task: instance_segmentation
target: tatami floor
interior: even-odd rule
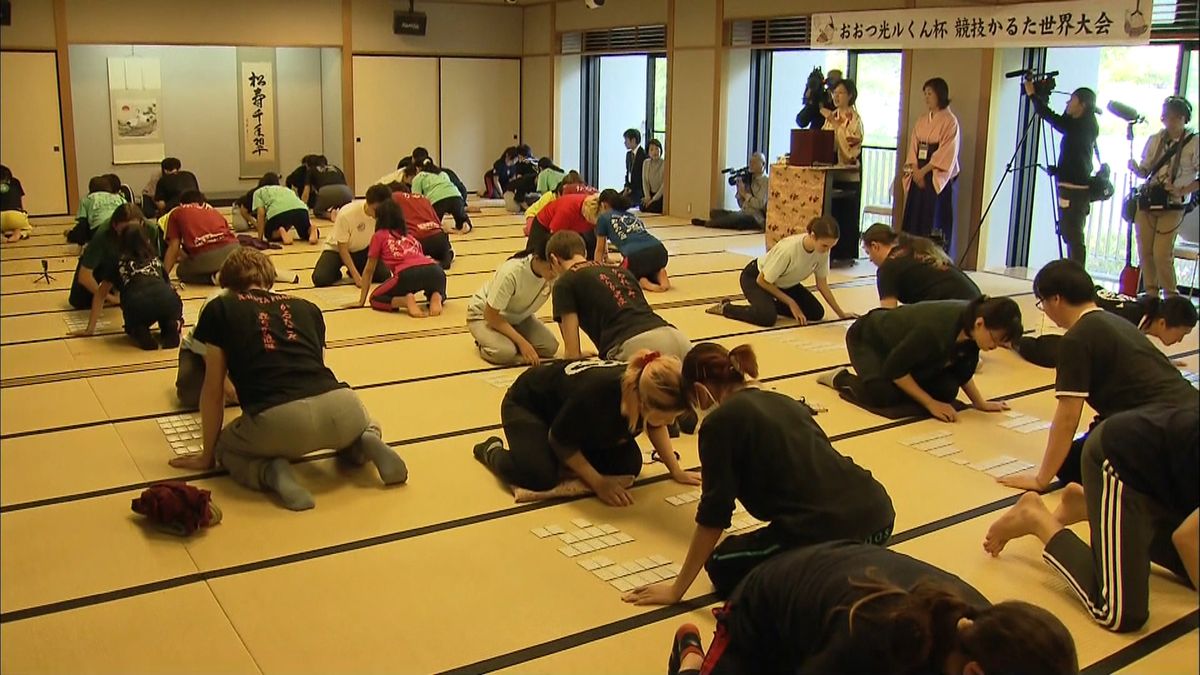
[[[408,486],[384,489],[371,469],[341,470],[326,452],[298,465],[300,478],[316,497],[317,509],[295,514],[215,473],[187,475],[166,465],[172,453],[155,419],[180,412],[174,399],[175,351],[141,352],[120,334],[120,310],[106,310],[104,335],[68,339],[68,321],[83,315],[65,305],[75,259],[61,237],[66,220],[42,221],[31,240],[0,247],[0,669],[3,673],[302,672],[399,672],[662,673],[675,626],[689,620],[711,634],[715,599],[703,574],[679,607],[643,608],[623,604],[619,593],[530,530],[580,519],[617,527],[635,540],[602,552],[619,563],[657,554],[681,563],[692,531],[693,506],[673,506],[664,499],[690,490],[665,479],[661,465],[648,465],[633,490],[635,505],[615,510],[592,498],[522,505],[471,457],[470,446],[498,430],[503,383],[520,371],[490,367],[477,356],[464,324],[466,300],[502,260],[523,245],[520,217],[485,211],[471,235],[453,237],[458,257],[449,275],[450,302],[443,317],[421,320],[343,306],[358,294],[350,287],[281,286],[325,309],[329,366],[356,389],[412,471]],[[766,385],[829,408],[817,418],[841,451],[872,471],[891,493],[898,516],[893,547],[959,574],[994,601],[1018,597],[1050,609],[1071,628],[1086,672],[1195,673],[1199,652],[1196,595],[1157,570],[1152,581],[1151,620],[1139,634],[1115,635],[1093,626],[1061,579],[1042,562],[1036,539],[1017,540],[996,560],[983,554],[983,532],[1016,495],[969,465],[1003,455],[1039,462],[1047,432],[1019,433],[997,426],[1001,418],[968,410],[953,427],[928,420],[890,422],[851,406],[815,383],[816,373],[848,362],[842,342],[847,321],[760,329],[703,313],[714,299],[738,294],[738,274],[762,236],[712,231],[660,216],[647,221],[671,251],[672,291],[648,299],[691,339],[755,346]],[[129,505],[145,486],[177,478],[211,491],[225,514],[221,525],[184,540],[146,528]],[[1052,374],[1007,353],[991,353],[977,379],[985,395],[1007,399],[1015,410],[1046,420],[1053,412]],[[862,263],[831,278],[842,306],[863,313],[876,304],[872,265]],[[1047,327],[1024,280],[983,272],[973,276],[988,294],[1014,296],[1034,331]],[[939,459],[901,443],[909,437],[949,428],[961,453]],[[277,264],[307,280],[318,249],[301,243],[270,254]],[[210,287],[188,287],[183,293],[189,324]],[[1196,334],[1168,354],[1198,368]],[[694,435],[675,442],[686,466],[698,465]],[[44,260],[53,280],[38,281]]]

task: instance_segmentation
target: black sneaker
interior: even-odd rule
[[[473,454],[474,458],[486,466],[490,466],[489,461],[491,453],[496,450],[503,448],[503,441],[498,437],[493,436],[475,445],[473,449]]]
[[[697,218],[693,218],[691,221],[691,225],[703,227],[708,223],[703,219]]]

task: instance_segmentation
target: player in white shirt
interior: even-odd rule
[[[347,270],[355,286],[362,286],[361,271],[365,269],[369,245],[375,230],[375,209],[380,203],[391,200],[391,191],[386,185],[376,184],[368,189],[365,200],[356,200],[338,209],[331,233],[323,245],[323,250],[314,267],[312,275],[313,285],[317,287],[332,286],[343,279],[343,269]],[[391,276],[385,266],[376,266],[373,282],[378,283],[386,280]]]
[[[494,276],[471,297],[467,312],[467,324],[485,361],[498,365],[539,364],[542,359],[554,358],[560,344],[553,333],[535,314],[549,299],[555,274],[543,251],[532,253],[526,251],[518,254],[501,264]]]

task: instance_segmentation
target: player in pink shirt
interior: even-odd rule
[[[369,294],[372,308],[382,311],[394,311],[404,306],[411,317],[439,316],[442,312],[446,291],[446,275],[441,266],[424,252],[419,241],[408,232],[403,213],[396,201],[385,201],[376,207],[376,230],[369,245],[367,266],[362,276],[362,291],[357,306],[364,306]],[[379,285],[374,293],[370,293],[370,283],[377,265],[382,262],[391,271],[392,277]],[[428,313],[417,304],[415,296],[416,292],[423,292],[430,304]]]

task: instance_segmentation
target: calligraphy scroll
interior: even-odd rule
[[[917,9],[819,13],[812,16],[812,49],[899,49],[1027,47],[1146,44],[1150,37],[1150,0],[1088,0],[1007,5],[987,5]]]
[[[274,49],[254,48],[238,48],[237,59],[239,102],[239,175],[243,178],[257,178],[267,172],[278,172],[278,146],[276,92],[276,73]]]

